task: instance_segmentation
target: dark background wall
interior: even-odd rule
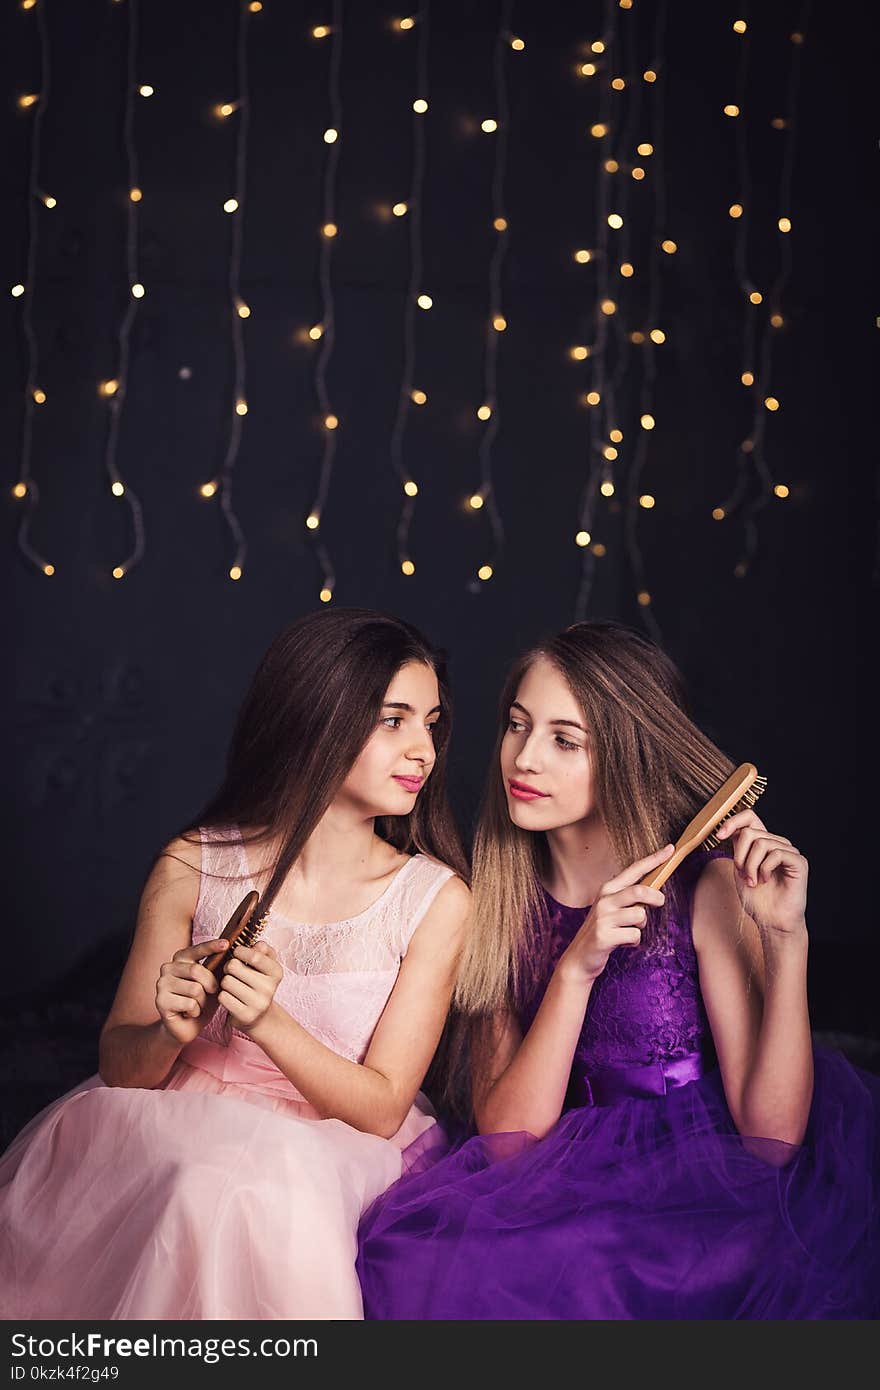
[[[34,274],[26,296],[1,298],[7,648],[13,675],[4,720],[10,778],[3,823],[13,954],[2,980],[16,1064],[48,1092],[59,1082],[41,1048],[48,1018],[90,1040],[114,987],[151,857],[217,784],[235,708],[258,658],[278,628],[317,605],[323,575],[304,519],[315,497],[324,437],[315,389],[316,345],[302,336],[323,315],[318,273],[326,160],[336,154],[336,237],[330,263],[336,329],[326,388],[341,425],[320,534],[337,572],[333,602],[387,608],[417,622],[450,651],[457,702],[452,794],[464,828],[470,829],[493,731],[495,696],[508,661],[527,642],[574,619],[583,560],[595,570],[587,613],[655,624],[688,677],[698,718],[735,759],[753,759],[771,780],[761,811],[810,856],[813,1014],[818,1027],[876,1037],[877,917],[874,897],[875,499],[871,483],[874,308],[866,303],[873,234],[858,31],[830,4],[707,5],[677,0],[658,34],[658,3],[516,4],[510,26],[527,46],[502,53],[509,105],[504,197],[511,232],[500,284],[507,329],[499,338],[494,479],[506,545],[494,551],[487,513],[463,505],[478,483],[490,262],[497,242],[490,194],[498,140],[478,125],[498,112],[493,65],[501,5],[453,0],[431,7],[422,221],[423,283],[435,306],[415,315],[415,382],[430,399],[408,413],[403,457],[419,488],[409,547],[417,573],[403,577],[394,539],[403,494],[388,452],[402,375],[410,222],[387,211],[410,192],[418,30],[400,33],[386,4],[346,4],[339,76],[341,141],[325,145],[333,40],[310,37],[333,7],[268,1],[246,19],[249,120],[244,211],[229,217],[240,113],[218,120],[213,106],[236,98],[236,0],[155,0],[140,7],[136,76],[156,91],[134,102],[132,134],[139,161],[138,277],[148,289],[135,318],[116,463],[144,509],[144,558],[117,582],[110,573],[132,550],[131,511],[110,489],[104,462],[111,405],[98,383],[118,375],[117,332],[127,308],[126,2],[40,0],[51,54],[51,92],[42,114],[38,185],[58,206],[36,205]],[[41,88],[38,13],[6,4],[0,74],[4,159],[0,258],[8,286],[27,279],[29,179],[35,113],[15,99]],[[745,296],[737,279],[731,203],[744,195],[731,118],[742,44],[731,24],[749,16],[746,96],[750,280],[767,290],[782,266],[777,216],[791,215],[791,274],[781,296],[769,386],[782,408],[770,417],[741,382]],[[228,278],[235,216],[241,220],[247,412],[230,496],[249,545],[242,579],[228,578],[235,549],[217,501],[197,493],[219,471],[229,437],[235,388]],[[590,530],[603,558],[573,544],[591,457],[584,394],[603,367],[616,370],[615,410],[624,433],[614,498],[598,500]],[[28,363],[22,317],[29,297],[39,352],[38,384],[48,399],[33,410],[31,546],[56,567],[50,578],[20,552],[15,536],[28,499],[16,499]],[[639,485],[657,504],[634,512],[645,574],[635,573],[626,545],[627,493],[649,360],[656,366],[651,444]],[[609,278],[619,305],[605,359],[572,362],[571,345],[598,341],[601,266],[575,264],[573,249],[596,244],[608,235]],[[801,62],[791,199],[780,207],[787,98],[793,55]],[[778,500],[738,448],[761,418],[768,479],[791,489]],[[589,138],[616,72],[628,79],[605,141]],[[663,197],[676,255],[656,253],[654,211]],[[607,235],[597,198],[627,208],[625,233]],[[609,40],[595,79],[575,75],[597,36]],[[747,488],[722,524],[710,513],[735,487],[740,464]],[[650,357],[627,336],[653,325],[668,337]],[[663,116],[655,156],[638,161],[632,147]],[[622,168],[602,185],[598,162],[613,153]],[[637,273],[627,282],[615,271],[625,246]],[[745,574],[735,574],[750,534],[758,542]],[[496,573],[484,584],[474,574],[491,557]],[[752,320],[763,333],[770,302]]]

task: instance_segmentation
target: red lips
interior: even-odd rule
[[[395,775],[394,779],[407,790],[411,792],[419,791],[425,778],[416,776],[405,776]]]
[[[518,799],[525,800],[532,800],[547,797],[549,793],[544,793],[537,789],[527,784],[519,782],[515,780],[509,780],[509,787],[511,795]]]

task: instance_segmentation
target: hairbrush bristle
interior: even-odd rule
[[[739,799],[718,822],[714,829],[702,842],[703,847],[708,850],[718,847],[720,843],[717,837],[717,831],[724,822],[743,810],[752,808],[766,789],[767,785],[767,778],[758,775]]]
[[[264,913],[259,919],[252,919],[242,931],[235,944],[247,947],[251,947],[260,936],[266,925],[268,918],[268,913]]]

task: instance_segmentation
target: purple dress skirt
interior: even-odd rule
[[[693,886],[708,856],[698,851],[679,870],[667,941],[659,954],[618,949],[593,988],[574,1060],[566,1110],[541,1142],[525,1133],[470,1137],[431,1154],[372,1204],[360,1224],[358,1268],[368,1319],[868,1319],[880,1314],[880,1081],[833,1053],[816,1050],[814,1096],[807,1134],[797,1149],[772,1139],[741,1139],[728,1112],[702,1001],[690,925]],[[586,909],[565,907],[546,894],[552,934],[549,969],[581,925]],[[522,1010],[521,1025],[530,1026],[546,985],[545,978]]]

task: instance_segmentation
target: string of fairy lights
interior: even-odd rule
[[[31,565],[47,576],[55,575],[55,565],[36,549],[30,539],[31,525],[41,497],[32,464],[35,409],[46,403],[47,395],[39,379],[39,345],[33,319],[33,308],[36,297],[39,232],[42,209],[53,210],[57,204],[55,197],[41,190],[40,183],[42,125],[50,97],[51,71],[50,49],[44,4],[37,5],[35,0],[22,0],[22,10],[34,11],[39,44],[40,80],[39,91],[20,94],[17,99],[18,110],[31,113],[30,152],[27,194],[27,218],[26,267],[24,279],[11,285],[11,296],[21,302],[21,321],[27,356],[27,367],[24,392],[18,476],[12,490],[14,498],[25,504],[17,533],[17,542],[21,552]]]
[[[502,306],[502,275],[509,244],[510,230],[505,201],[505,185],[510,127],[506,74],[509,52],[523,52],[525,41],[512,32],[512,0],[504,0],[494,46],[493,65],[495,114],[481,119],[481,131],[495,140],[491,189],[492,223],[495,239],[489,266],[488,298],[483,359],[483,394],[476,416],[484,425],[479,451],[480,481],[466,502],[471,512],[482,512],[488,520],[492,544],[491,556],[477,568],[477,584],[471,581],[471,589],[492,578],[498,565],[504,542],[504,531],[493,482],[493,447],[500,428],[500,405],[498,389],[498,361],[501,338],[508,325]]]
[[[415,75],[415,94],[412,104],[412,163],[408,200],[394,202],[390,212],[397,219],[406,218],[409,224],[409,273],[404,305],[402,374],[390,444],[391,467],[403,490],[403,500],[396,531],[397,557],[402,574],[410,578],[416,572],[410,544],[410,530],[419,490],[418,485],[404,459],[405,434],[411,406],[422,407],[428,403],[428,394],[415,383],[416,361],[416,311],[432,308],[432,298],[423,291],[423,193],[426,169],[426,120],[429,110],[428,62],[430,26],[430,4],[425,0],[417,14],[400,18],[392,25],[398,34],[416,32]]]
[[[234,188],[223,204],[223,212],[232,219],[227,287],[233,373],[233,384],[227,445],[218,474],[201,484],[199,491],[202,498],[211,499],[219,494],[220,507],[234,546],[232,562],[227,573],[232,581],[242,579],[247,552],[246,537],[233,504],[233,476],[239,457],[248,410],[247,389],[247,364],[244,324],[251,316],[251,308],[242,295],[241,281],[247,196],[250,107],[248,46],[250,18],[264,8],[258,0],[239,0],[237,18],[235,67],[237,96],[215,105],[213,115],[222,124],[234,118],[237,123],[234,166]]]
[[[327,148],[323,189],[323,203],[318,272],[321,295],[321,319],[309,331],[309,337],[320,344],[314,371],[314,388],[322,418],[324,438],[317,490],[305,524],[314,537],[316,554],[322,573],[321,602],[327,603],[332,600],[335,584],[335,574],[327,548],[318,534],[330,487],[336,450],[336,434],[340,421],[332,406],[327,386],[327,370],[332,357],[335,340],[335,307],[332,274],[332,255],[339,230],[336,211],[337,179],[343,117],[340,80],[343,32],[343,0],[333,0],[331,25],[316,26],[311,32],[315,40],[331,39],[328,69],[328,107],[330,123],[323,133],[323,140]]]
[[[797,116],[803,50],[811,7],[810,0],[801,6],[798,23],[789,36],[790,57],[784,114],[773,115],[770,125],[784,143],[780,164],[780,175],[775,214],[778,270],[766,295],[749,275],[748,241],[751,225],[758,215],[754,207],[748,155],[746,120],[751,29],[747,11],[731,25],[739,45],[735,102],[723,106],[724,115],[735,122],[736,165],[738,184],[737,200],[728,206],[728,216],[735,222],[734,259],[737,282],[744,301],[744,322],[740,382],[751,393],[752,419],[750,431],[737,448],[735,482],[729,495],[711,511],[716,522],[740,515],[743,525],[743,550],[733,569],[739,579],[747,574],[756,554],[759,536],[756,517],[773,496],[784,501],[790,494],[789,484],[775,478],[765,456],[767,419],[778,411],[781,403],[771,387],[774,347],[786,322],[782,299],[792,272],[791,231],[792,188],[798,123]]]
[[[589,612],[597,562],[608,552],[610,518],[623,512],[623,540],[636,600],[652,636],[660,637],[641,546],[641,531],[659,499],[643,488],[657,426],[658,350],[666,341],[661,309],[666,260],[680,249],[669,221],[664,171],[667,0],[639,15],[638,0],[603,0],[600,32],[581,46],[574,74],[592,94],[584,134],[595,154],[592,232],[572,253],[585,281],[582,342],[568,351],[583,373],[585,456],[575,542],[582,557],[575,609],[579,619]],[[757,551],[759,514],[771,498],[790,494],[766,459],[767,425],[781,407],[773,382],[776,351],[787,318],[784,301],[792,272],[792,196],[802,58],[811,0],[804,0],[790,42],[790,63],[783,109],[769,121],[781,145],[775,219],[777,271],[755,275],[755,241],[769,231],[749,161],[753,26],[747,6],[729,25],[737,50],[735,76],[719,114],[732,127],[735,188],[726,214],[733,223],[733,263],[743,309],[740,382],[749,393],[751,426],[738,448],[736,476],[728,496],[711,510],[714,520],[737,519],[745,538],[735,574],[746,575]],[[472,125],[494,141],[490,199],[493,234],[484,329],[478,475],[462,509],[487,523],[490,542],[468,587],[475,593],[496,573],[505,540],[492,469],[501,422],[498,373],[502,335],[509,327],[502,285],[510,235],[505,189],[510,133],[506,64],[527,45],[512,29],[513,0],[500,0],[493,52],[492,105]],[[405,449],[410,412],[427,404],[430,383],[417,379],[417,313],[434,307],[425,275],[424,215],[429,99],[430,0],[421,0],[418,12],[383,23],[413,42],[412,144],[408,191],[390,206],[389,224],[405,223],[408,234],[408,273],[404,300],[402,370],[389,446],[390,464],[403,494],[396,530],[397,565],[405,577],[416,573],[410,534],[421,483]],[[328,49],[322,204],[317,271],[321,315],[304,335],[314,347],[313,385],[320,416],[322,446],[313,501],[305,520],[321,572],[320,601],[331,602],[337,580],[321,531],[334,471],[340,421],[327,383],[336,340],[334,255],[340,230],[337,218],[339,160],[343,131],[341,76],[345,0],[331,0],[330,23],[313,26],[309,38]],[[221,466],[198,489],[202,499],[217,498],[233,544],[229,578],[242,578],[248,545],[233,503],[233,481],[248,412],[245,326],[252,313],[241,286],[247,192],[250,109],[248,39],[250,19],[265,8],[259,0],[236,0],[236,93],[213,108],[217,122],[236,127],[233,186],[222,206],[231,223],[227,284],[233,381],[228,438]],[[126,305],[118,327],[115,373],[98,383],[108,409],[104,467],[111,494],[128,506],[132,544],[111,572],[117,580],[131,572],[144,556],[145,536],[142,504],[120,469],[120,436],[132,372],[132,336],[146,290],[139,268],[141,187],[135,129],[138,102],[156,95],[140,70],[138,0],[112,0],[127,12],[123,142],[127,183],[125,247]],[[25,276],[10,289],[20,301],[26,372],[20,455],[13,496],[23,504],[17,544],[30,564],[49,576],[56,568],[32,543],[31,530],[40,496],[32,462],[36,411],[47,402],[34,319],[41,218],[58,204],[41,186],[41,133],[51,87],[47,0],[19,0],[20,10],[34,12],[40,51],[39,91],[18,95],[17,106],[31,119]],[[768,35],[761,15],[756,26],[763,41]]]

